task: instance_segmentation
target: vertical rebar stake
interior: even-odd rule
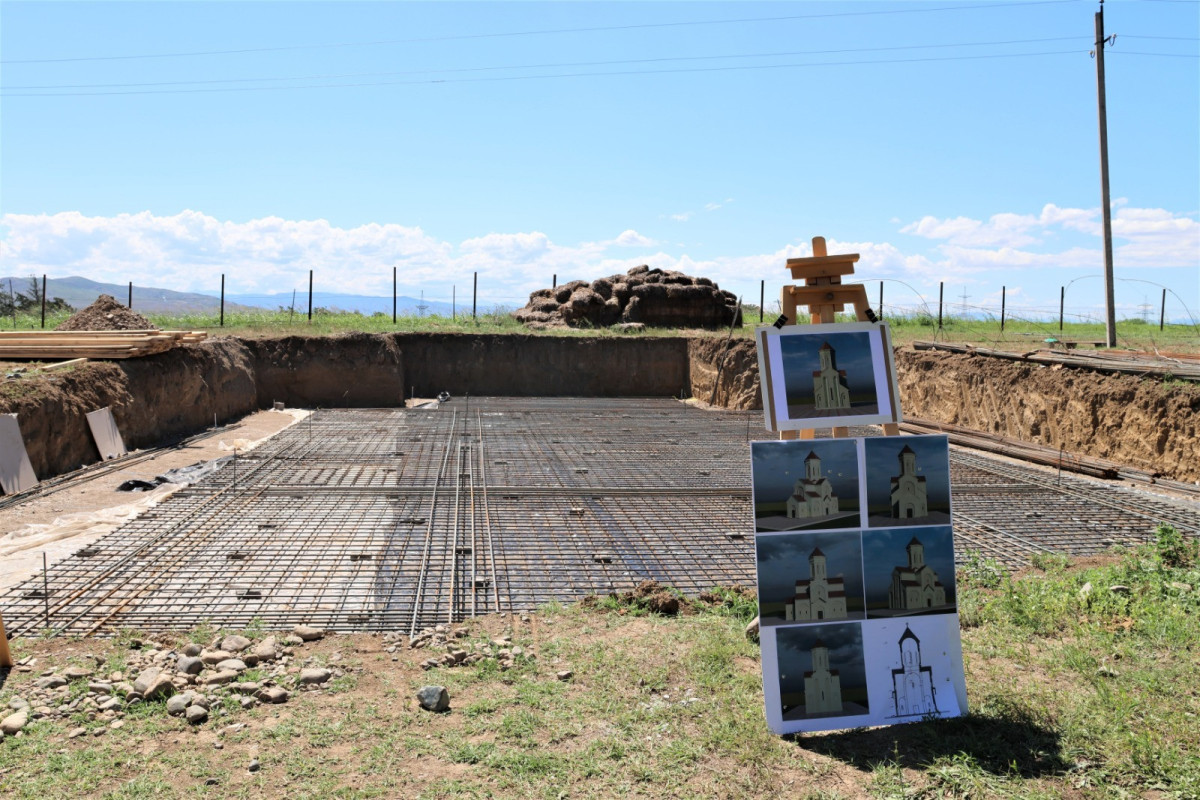
[[[50,610],[48,586],[48,565],[46,553],[43,550],[43,590],[45,614],[45,625],[46,629],[50,629]]]

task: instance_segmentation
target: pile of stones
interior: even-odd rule
[[[323,688],[331,679],[343,676],[344,670],[316,665],[298,655],[296,648],[326,636],[323,630],[299,624],[287,637],[268,636],[256,642],[239,634],[217,637],[208,647],[194,641],[179,649],[151,641],[132,640],[124,669],[105,671],[107,659],[100,655],[88,656],[89,664],[44,670],[24,692],[9,699],[9,712],[0,722],[0,738],[19,735],[30,720],[60,720],[84,718],[94,727],[77,727],[69,732],[69,739],[88,734],[99,736],[123,726],[126,712],[138,704],[165,701],[165,713],[199,725],[210,718],[258,705],[286,703],[294,692]],[[37,659],[29,657],[17,662],[16,673],[34,673]],[[253,681],[244,674],[249,670],[257,671]],[[336,653],[328,660],[336,664]]]
[[[512,313],[515,318],[530,327],[578,326],[639,328],[649,326],[723,328],[741,320],[737,297],[707,278],[689,276],[678,271],[655,269],[642,265],[626,272],[589,282],[577,280],[552,288],[532,292],[528,305]]]
[[[408,647],[412,649],[424,649],[444,651],[442,655],[431,657],[420,663],[421,669],[428,670],[438,667],[453,667],[473,665],[486,660],[494,660],[500,670],[508,670],[515,666],[518,659],[535,660],[536,656],[532,651],[519,645],[514,646],[510,635],[503,635],[487,640],[468,641],[470,634],[466,628],[451,628],[443,623],[434,627],[425,629],[409,640]],[[402,634],[386,634],[384,638],[390,652],[395,652],[401,643]]]

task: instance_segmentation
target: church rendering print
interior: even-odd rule
[[[949,525],[951,517],[950,480],[948,441],[944,435],[894,437],[871,437],[864,440],[867,523],[869,527]]]
[[[852,439],[752,442],[753,495],[756,531],[817,530],[861,527],[860,504],[860,470],[857,444]]]
[[[864,590],[860,533],[856,530],[842,533],[784,534],[757,537],[756,544],[760,625],[764,627],[792,623],[811,623],[844,620],[860,620],[865,618]]]
[[[763,400],[764,420],[768,430],[807,429],[900,421],[894,364],[889,329],[885,323],[840,323],[784,326],[781,330],[766,325],[755,330]]]
[[[957,607],[947,439],[943,436],[880,437],[752,442],[752,474],[764,694],[767,723],[774,733],[787,734],[913,722],[965,713],[967,704]],[[855,506],[860,510],[853,525],[839,527],[832,521]]]
[[[787,407],[791,417],[812,419],[859,414],[877,414],[879,409],[872,353],[868,332],[855,333],[831,333],[824,336],[787,336],[780,339]]]

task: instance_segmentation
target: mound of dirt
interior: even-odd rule
[[[145,330],[156,329],[156,326],[143,316],[122,305],[111,296],[102,293],[93,304],[77,312],[55,329],[61,331]]]
[[[513,313],[518,320],[531,327],[566,326],[605,327],[620,323],[638,323],[649,326],[720,328],[741,320],[735,294],[721,290],[711,279],[689,276],[677,271],[654,269],[642,264],[623,275],[617,274],[590,282],[578,280],[553,288],[533,292],[527,305]]]

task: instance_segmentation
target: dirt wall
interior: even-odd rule
[[[190,434],[212,425],[214,413],[222,423],[256,408],[252,368],[246,346],[234,339],[219,339],[153,356],[116,362],[92,362],[58,376],[15,386],[0,398],[0,412],[16,413],[29,457],[36,474],[42,479],[98,461],[100,457],[86,421],[86,413],[109,406],[127,449],[145,447],[172,437]]]
[[[269,408],[277,400],[290,407],[392,407],[403,404],[405,373],[402,353],[393,336],[358,333],[329,337],[291,337],[249,340],[244,343],[252,355],[258,408]]]
[[[906,415],[956,424],[1155,471],[1174,480],[1200,481],[1200,386],[1054,366],[1035,365],[980,356],[899,349],[896,354],[902,406]]]
[[[688,346],[690,389],[691,396],[724,408],[737,409],[762,409],[762,400],[758,377],[757,351],[754,341],[745,339],[696,338],[689,341]]]
[[[403,354],[407,391],[429,398],[444,390],[454,395],[539,396],[678,396],[688,388],[688,340],[678,338],[654,337],[607,338],[450,334],[398,334],[393,337]]]
[[[36,474],[46,478],[99,460],[84,414],[110,405],[128,448],[144,447],[209,427],[215,415],[222,423],[280,399],[290,406],[396,406],[410,391],[429,398],[444,390],[454,395],[561,396],[676,396],[683,392],[709,403],[716,385],[715,405],[735,409],[761,408],[755,343],[746,339],[629,337],[604,338],[446,334],[350,335],[338,337],[295,337],[255,340],[220,338],[147,358],[92,364],[49,377],[5,381],[0,388],[0,412],[16,413]],[[899,349],[896,354],[902,406],[906,415],[956,424],[1109,459],[1185,481],[1200,481],[1200,386],[1027,364],[978,356]]]

